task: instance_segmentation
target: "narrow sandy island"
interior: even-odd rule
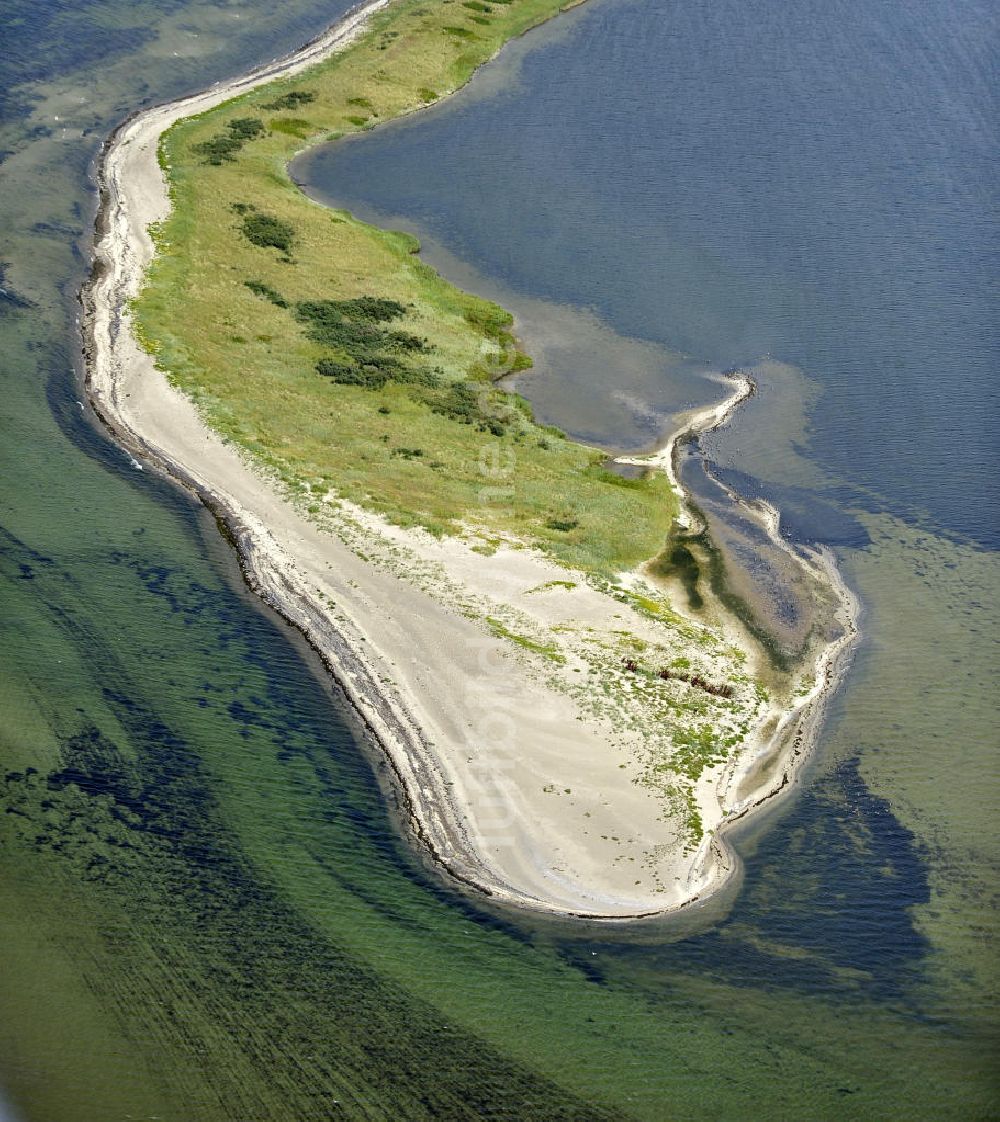
[[[707,894],[730,877],[735,864],[721,829],[789,784],[855,633],[854,608],[841,585],[841,632],[819,650],[781,698],[768,696],[754,675],[761,655],[736,626],[707,626],[671,610],[662,591],[640,573],[624,574],[619,584],[601,584],[513,541],[485,546],[475,533],[439,540],[422,531],[401,529],[330,494],[319,496],[322,514],[310,513],[233,444],[222,441],[135,340],[128,307],[155,252],[148,228],[165,217],[171,204],[157,156],[158,139],[171,124],[281,75],[296,72],[344,47],[385,0],[375,0],[290,57],[194,96],[138,113],[117,130],[103,150],[93,276],[83,294],[90,402],[124,448],[191,488],[229,526],[249,585],[310,639],[351,701],[394,771],[414,835],[450,875],[503,901],[559,913],[618,919],[668,912]],[[720,424],[752,387],[739,381],[732,398],[686,424],[684,432]],[[802,561],[828,589],[837,576],[827,557]],[[698,767],[691,767],[691,745],[715,745]],[[673,441],[654,462],[670,471]]]

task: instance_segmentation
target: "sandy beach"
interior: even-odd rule
[[[667,913],[705,898],[734,874],[736,859],[724,840],[725,827],[789,788],[813,740],[826,700],[839,681],[857,633],[857,608],[828,555],[795,556],[816,581],[837,591],[841,634],[817,653],[791,703],[761,699],[748,679],[717,718],[731,734],[742,722],[749,730],[731,757],[702,771],[693,793],[705,836],[695,847],[664,788],[650,781],[655,754],[669,752],[669,740],[650,699],[677,698],[687,686],[657,680],[647,687],[629,675],[611,636],[626,634],[650,648],[692,658],[708,680],[725,681],[742,661],[752,667],[760,655],[734,627],[716,635],[681,615],[666,622],[516,541],[485,552],[475,534],[439,540],[422,531],[401,529],[332,495],[320,496],[324,513],[312,516],[233,444],[222,441],[135,340],[128,307],[155,252],[148,228],[165,217],[171,204],[157,156],[158,138],[175,122],[277,77],[300,71],[350,44],[368,17],[389,1],[374,0],[289,57],[193,96],[135,114],[111,136],[101,156],[93,276],[83,293],[88,400],[121,445],[142,465],[151,465],[195,492],[230,530],[249,586],[308,638],[322,657],[391,767],[413,836],[451,877],[506,903],[562,914],[617,920]],[[720,426],[754,389],[750,379],[738,376],[724,401],[688,419],[659,452],[641,462],[674,475],[674,452],[680,438]],[[658,595],[641,574],[626,574],[622,586]],[[776,541],[780,539],[775,511],[758,511]]]

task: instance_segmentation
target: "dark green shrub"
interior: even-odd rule
[[[474,425],[480,430],[498,436],[505,434],[511,416],[490,410],[490,393],[482,383],[468,382],[456,382],[448,385],[444,392],[434,395],[426,400],[432,411],[464,424]]]
[[[290,253],[294,238],[294,230],[291,225],[271,215],[258,212],[253,212],[244,216],[242,225],[243,233],[253,244],[263,247],[275,247],[286,254]]]
[[[302,105],[311,103],[316,100],[316,93],[309,91],[291,91],[262,106],[266,110],[272,110],[295,109]]]
[[[360,357],[361,365],[367,370],[384,376],[388,379],[406,380],[408,369],[400,360],[392,356],[381,354],[368,354]]]
[[[476,383],[457,382],[451,384],[445,393],[429,402],[431,409],[437,413],[466,424],[476,424],[482,415],[479,399],[480,388]]]
[[[241,141],[248,141],[256,138],[264,132],[263,122],[259,118],[251,117],[232,119],[228,122],[228,127],[232,136]]]
[[[316,369],[319,374],[339,384],[363,387],[367,389],[375,389],[384,387],[389,378],[388,374],[370,367],[365,368],[346,364],[327,359],[322,359],[316,364]]]
[[[205,162],[215,165],[220,165],[225,162],[233,162],[235,155],[242,147],[245,142],[256,138],[264,132],[263,123],[257,118],[247,117],[230,120],[228,124],[229,134],[221,134],[193,146],[194,152],[205,157]]]
[[[251,280],[245,280],[244,285],[256,295],[268,300],[277,306],[285,309],[289,306],[287,301],[275,290],[263,282]]]
[[[371,297],[362,297],[354,300],[301,302],[296,305],[294,315],[306,328],[306,335],[315,341],[338,349],[358,358],[369,357],[380,351],[387,350],[397,353],[425,353],[430,349],[424,340],[410,333],[401,331],[388,331],[376,325],[390,321],[404,314],[405,308],[398,302]]]
[[[225,162],[233,162],[235,153],[242,149],[242,141],[230,136],[220,135],[211,139],[197,144],[193,146],[193,151],[197,154],[205,157],[205,162],[214,165],[220,165]]]
[[[362,320],[374,323],[388,322],[401,317],[406,313],[406,307],[397,301],[385,298],[365,296],[336,302],[338,308],[345,315],[356,320]]]
[[[423,368],[402,367],[394,377],[397,382],[431,388],[441,387],[441,379],[434,373]]]

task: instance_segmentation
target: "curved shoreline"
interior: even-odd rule
[[[692,519],[687,497],[678,475],[676,467],[680,446],[686,439],[711,433],[725,426],[738,408],[757,392],[756,382],[744,371],[738,370],[727,375],[735,384],[733,391],[721,400],[689,413],[681,423],[667,438],[662,447],[647,455],[617,456],[614,461],[623,465],[646,466],[661,470],[666,474],[674,490],[681,498],[681,508],[677,518],[678,527],[685,530],[691,527]]]
[[[124,448],[149,462],[196,494],[214,514],[235,546],[248,586],[305,636],[330,670],[392,768],[411,832],[454,879],[510,904],[581,918],[623,921],[672,913],[716,891],[734,875],[738,862],[723,836],[727,827],[788,787],[813,738],[827,698],[839,681],[856,634],[856,612],[829,567],[826,575],[838,592],[845,615],[845,634],[819,654],[813,691],[787,713],[775,733],[740,766],[727,767],[726,792],[738,787],[761,756],[789,748],[781,779],[734,807],[705,839],[691,865],[686,898],[668,906],[627,912],[586,911],[516,889],[485,860],[453,791],[454,782],[434,754],[413,699],[385,681],[384,666],[366,656],[364,627],[356,620],[334,619],[322,606],[296,555],[279,542],[258,509],[251,511],[236,490],[208,477],[162,438],[166,428],[140,424],[143,408],[157,407],[166,415],[197,416],[193,405],[156,373],[155,401],[130,402],[139,365],[154,369],[151,358],[138,348],[129,328],[128,305],[154,252],[145,213],[170,200],[156,198],[154,185],[127,183],[127,160],[151,147],[174,121],[211,107],[264,82],[299,71],[351,43],[370,15],[386,6],[389,0],[376,0],[355,10],[296,52],[205,91],[133,114],[114,131],[102,149],[98,170],[100,201],[95,229],[93,274],[83,289],[87,393],[96,414]],[[689,514],[673,468],[675,449],[686,435],[720,427],[754,388],[746,375],[728,399],[695,415],[669,441],[656,464],[668,472]],[[251,471],[236,451],[212,447],[218,464],[226,456],[234,473]],[[206,430],[188,443],[221,442]],[[301,537],[305,531],[296,524],[287,533]]]
[[[739,870],[740,858],[725,836],[755,810],[789,792],[808,759],[819,733],[828,703],[841,684],[860,636],[860,601],[843,579],[831,550],[825,547],[809,550],[806,556],[792,548],[780,533],[780,511],[765,500],[748,501],[720,483],[734,504],[756,516],[771,541],[800,565],[812,571],[833,592],[837,605],[834,618],[842,633],[819,649],[813,663],[814,683],[808,692],[781,716],[771,736],[745,758],[738,757],[728,763],[719,784],[720,795],[734,794],[736,800],[719,826],[701,844],[699,858],[706,863],[714,857],[715,867],[724,871],[721,879],[711,889],[719,889]],[[665,472],[680,498],[681,506],[676,522],[679,529],[690,530],[694,523],[688,495],[679,479],[677,463],[682,443],[690,438],[709,434],[723,428],[742,404],[757,393],[757,382],[744,370],[738,369],[722,375],[735,383],[732,392],[721,400],[690,413],[654,452],[644,455],[615,457],[615,463],[648,467]],[[769,760],[775,764],[774,779],[741,799],[740,789]]]

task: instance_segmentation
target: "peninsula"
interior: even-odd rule
[[[779,664],[703,578],[696,611],[685,592],[699,573],[670,567],[671,541],[699,520],[679,489],[671,465],[678,437],[720,424],[752,386],[744,376],[722,379],[724,403],[686,419],[659,454],[625,472],[605,454],[535,422],[525,401],[500,386],[504,375],[530,365],[504,309],[455,288],[421,262],[416,241],[311,202],[286,170],[294,154],[423,108],[453,92],[506,41],[561,11],[559,0],[374,0],[287,58],[193,96],[137,113],[116,131],[102,153],[94,273],[83,294],[90,402],[124,448],[197,492],[233,536],[248,583],[315,645],[388,763],[413,837],[451,877],[507,903],[565,914],[621,920],[682,908],[726,882],[735,865],[723,828],[789,785],[855,633],[852,604],[825,556],[793,554],[826,620],[791,665]],[[754,513],[777,535],[776,516],[762,506]]]

